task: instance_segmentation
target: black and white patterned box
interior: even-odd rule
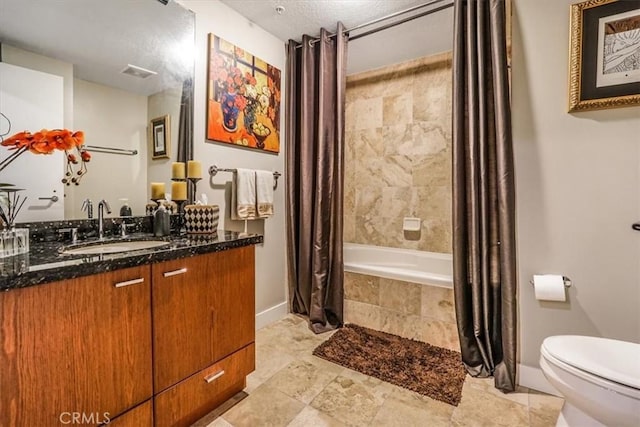
[[[186,232],[190,234],[209,234],[216,233],[219,220],[219,205],[188,205],[184,207],[184,216]]]

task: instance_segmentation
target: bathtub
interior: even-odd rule
[[[351,243],[344,243],[344,271],[409,282],[452,288],[453,284],[452,275],[452,255],[448,254],[436,253],[413,250],[374,246]]]

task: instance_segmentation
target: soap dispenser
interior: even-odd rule
[[[170,215],[167,209],[166,209],[161,203],[155,212],[153,224],[154,236],[159,237],[166,236],[170,234]]]
[[[123,201],[123,203],[122,207],[120,209],[120,217],[127,217],[132,216],[132,210],[128,203],[128,199],[124,198],[119,200]]]

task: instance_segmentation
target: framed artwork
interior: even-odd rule
[[[207,117],[206,140],[220,142],[275,153],[280,152],[280,114],[281,92],[281,71],[259,58],[213,34],[209,34],[208,60]]]
[[[608,0],[590,0],[571,5],[571,44],[569,91],[569,112],[640,105],[640,1]]]
[[[170,143],[171,139],[170,124],[170,115],[166,115],[151,120],[149,130],[150,128],[150,139],[152,151],[152,159],[170,158]]]

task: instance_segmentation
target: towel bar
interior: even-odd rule
[[[216,165],[213,165],[209,167],[209,173],[211,177],[215,176],[219,172],[230,172],[234,173],[238,171],[234,168],[220,168]],[[282,175],[279,171],[275,171],[273,172],[274,180],[274,190],[277,189],[278,183],[278,178]]]

